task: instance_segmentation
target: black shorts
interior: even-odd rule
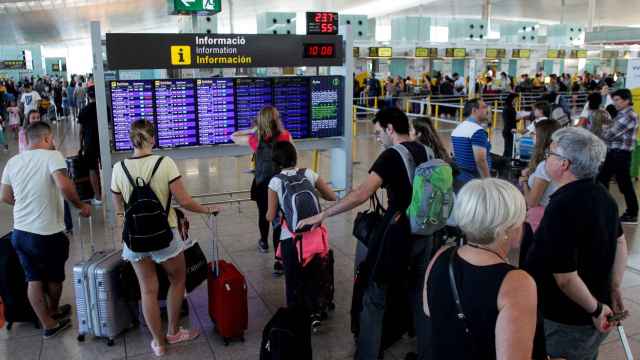
[[[13,230],[12,235],[12,242],[24,270],[27,281],[39,281],[61,283],[65,281],[65,264],[69,256],[69,240],[65,234],[61,232],[49,235],[40,235],[19,230]]]

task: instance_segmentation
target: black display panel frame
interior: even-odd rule
[[[344,135],[344,102],[345,80],[343,75],[327,75],[323,76],[301,76],[259,77],[225,78],[221,77],[186,79],[121,80],[110,81],[108,108],[112,108],[109,114],[111,129],[112,149],[116,152],[130,152],[132,148],[117,148],[115,120],[115,113],[117,109],[113,103],[113,83],[127,84],[131,86],[135,84],[145,84],[150,87],[151,92],[152,116],[146,118],[154,123],[156,134],[156,143],[154,147],[167,150],[188,147],[203,147],[227,144],[232,142],[229,133],[229,139],[225,142],[203,143],[201,139],[201,100],[198,94],[199,86],[198,81],[223,81],[232,83],[233,110],[231,133],[240,130],[240,119],[238,115],[238,84],[250,82],[268,82],[270,91],[270,100],[252,110],[249,118],[253,119],[263,105],[273,105],[279,110],[284,125],[287,130],[291,127],[288,118],[287,109],[278,108],[276,98],[276,87],[278,83],[298,83],[300,89],[304,89],[306,96],[299,100],[307,103],[297,109],[307,110],[302,119],[305,123],[300,135],[294,130],[290,131],[294,139],[305,139],[338,137]],[[174,82],[182,81],[191,83],[193,88],[196,125],[196,143],[192,145],[183,144],[172,146],[159,147],[159,132],[157,115],[157,96],[156,81]],[[331,126],[321,126],[318,130],[315,121],[334,121]],[[314,116],[324,117],[322,120],[314,120]],[[128,125],[137,119],[129,118]],[[314,99],[317,103],[314,109]]]

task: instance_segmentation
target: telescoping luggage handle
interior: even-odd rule
[[[215,218],[216,214],[210,214],[208,221],[208,226],[211,232],[211,241],[212,243],[211,248],[211,252],[212,270],[216,277],[220,275],[219,261],[220,257],[220,252],[218,244],[218,233],[217,222]]]
[[[624,329],[622,325],[618,325],[617,328],[619,335],[621,341],[625,352],[626,358],[628,360],[633,360],[634,358]]]
[[[96,254],[96,247],[94,234],[93,227],[93,216],[89,216],[88,219],[89,234],[91,250],[91,255]],[[86,259],[84,248],[84,241],[81,236],[74,236],[74,238],[80,237],[79,241],[80,243],[82,260],[85,261]],[[78,211],[78,230],[77,234],[80,235],[82,230],[82,215],[81,217]],[[112,236],[113,245],[113,249],[116,250],[116,239]]]

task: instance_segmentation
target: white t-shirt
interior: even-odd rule
[[[270,181],[268,187],[272,190],[277,193],[279,205],[283,203],[282,180],[274,176]],[[306,169],[304,174],[306,178],[310,181],[313,187],[315,188],[319,175],[310,169]],[[280,240],[283,240],[293,238],[293,235],[287,230],[283,226],[281,234]],[[292,176],[296,174],[299,168],[282,170],[281,174],[288,176]]]
[[[539,202],[541,206],[546,207],[549,203],[551,195],[557,190],[558,186],[551,178],[548,174],[545,167],[545,161],[541,161],[537,166],[534,173],[528,178],[528,182],[529,188],[533,188],[536,177],[549,183],[542,196]]]
[[[169,157],[164,157],[151,181],[150,186],[165,208],[170,194],[169,184],[181,177],[175,162]],[[149,155],[144,157],[125,159],[125,165],[134,180],[139,177],[146,181],[150,178],[154,167],[160,155]],[[111,186],[111,192],[118,194],[122,194],[124,200],[127,201],[131,195],[133,188],[122,168],[122,164],[120,162],[114,165]],[[175,212],[172,207],[169,212],[169,225],[173,228],[177,228],[177,220]]]
[[[21,99],[20,97],[20,102],[24,104],[24,113],[26,117],[30,111],[33,110],[37,110],[38,108],[38,103],[41,99],[40,94],[39,96],[38,92],[32,90],[31,92],[22,94]]]
[[[62,193],[56,185],[52,174],[61,169],[66,171],[66,164],[63,156],[59,151],[38,149],[25,151],[11,158],[7,163],[4,169],[1,182],[12,187],[15,200],[15,204],[13,208],[14,225],[15,229],[40,235],[49,235],[64,231],[64,218]]]

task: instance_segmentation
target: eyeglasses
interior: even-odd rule
[[[545,151],[545,159],[547,159],[551,156],[555,156],[563,160],[565,160],[569,162],[569,163],[571,162],[569,159],[562,155],[551,151],[550,150],[546,150],[548,151]]]

